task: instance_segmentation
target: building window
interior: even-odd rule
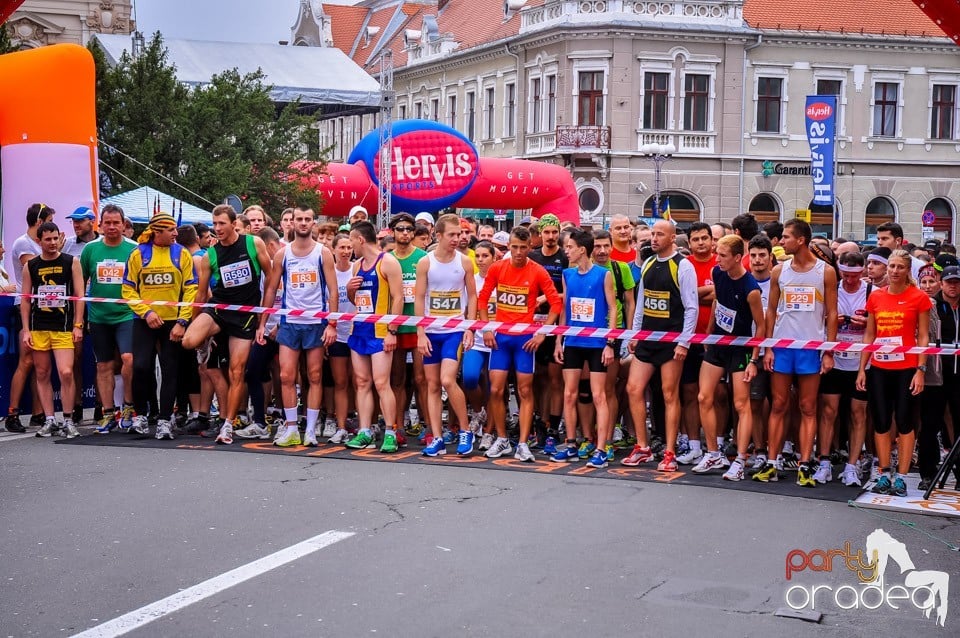
[[[897,137],[897,119],[899,84],[892,82],[876,82],[874,89],[873,135],[877,137]]]
[[[455,94],[448,96],[448,103],[447,114],[448,120],[447,124],[452,128],[456,129],[457,111],[457,97]]]
[[[842,80],[832,79],[817,79],[816,94],[822,96],[840,96],[842,91]]]
[[[542,78],[532,78],[530,86],[530,99],[531,107],[529,132],[534,133],[542,132]]]
[[[407,108],[406,104],[400,104],[398,108],[398,119],[403,120],[407,119]]]
[[[783,79],[772,77],[759,77],[757,84],[757,104],[756,127],[757,132],[766,133],[781,133],[781,121],[782,99]]]
[[[516,129],[516,87],[515,83],[507,83],[505,86],[504,133],[504,137],[514,137]]]
[[[439,116],[440,102],[439,98],[431,98],[430,105],[430,111],[429,115],[431,119],[435,122],[439,122]]]
[[[590,187],[586,187],[581,190],[578,197],[580,209],[587,213],[594,213],[600,208],[602,201],[601,194],[596,188]]]
[[[495,138],[495,91],[494,87],[487,87],[485,90],[484,139],[491,140]]]
[[[668,73],[653,73],[647,72],[644,77],[643,129],[667,130],[667,116],[669,93],[669,81],[670,77]]]
[[[476,136],[476,94],[472,91],[466,92],[466,128],[465,133],[468,139],[475,140]]]
[[[754,215],[758,222],[762,224],[772,221],[779,221],[780,217],[779,207],[777,202],[771,194],[761,193],[753,198],[750,203],[747,211]]]
[[[949,140],[954,138],[955,121],[957,109],[956,93],[957,87],[952,85],[944,85],[938,84],[933,86],[932,97],[932,109],[930,135],[930,139]]]
[[[422,102],[414,102],[414,117],[417,119],[422,119],[423,115],[423,106]]]
[[[710,75],[699,75],[687,74],[684,80],[684,130],[691,131],[709,131],[708,120],[708,112],[710,79]]]
[[[865,239],[872,240],[876,240],[877,227],[885,223],[896,221],[896,209],[892,200],[884,196],[878,196],[870,200],[865,209]]]
[[[557,96],[557,75],[549,75],[547,78],[547,130],[552,131],[556,129],[556,114],[557,106],[556,102]]]
[[[578,126],[598,126],[603,124],[604,101],[603,97],[604,71],[579,72],[578,97]]]

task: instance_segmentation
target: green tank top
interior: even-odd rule
[[[414,297],[416,278],[416,266],[420,259],[427,255],[426,251],[419,248],[414,248],[413,252],[405,258],[400,258],[394,250],[390,253],[396,258],[400,264],[402,273],[404,306],[403,304],[403,314],[409,316],[414,315]],[[416,328],[412,326],[402,326],[398,328],[398,333],[416,333]]]

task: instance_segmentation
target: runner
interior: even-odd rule
[[[612,260],[625,263],[629,263],[635,260],[637,254],[636,247],[632,244],[633,236],[633,228],[627,215],[616,214],[611,217],[610,226],[610,230],[613,245],[610,254]]]
[[[393,419],[397,413],[396,399],[390,384],[392,363],[397,343],[398,329],[382,323],[374,323],[355,321],[348,341],[354,374],[359,425],[359,432],[345,444],[349,448],[360,449],[374,446],[375,441],[372,430],[375,406],[373,392],[374,386],[379,394],[381,413],[385,419]],[[353,276],[347,284],[347,297],[356,306],[356,314],[402,314],[404,301],[401,266],[393,256],[378,250],[374,225],[367,221],[354,223],[350,233],[354,253],[358,258],[353,267]],[[398,424],[394,422],[385,428],[380,452],[391,453],[398,451],[396,431]]]
[[[285,418],[285,429],[274,441],[275,446],[286,447],[302,445],[298,424],[296,380],[300,367],[301,352],[305,353],[307,390],[303,399],[306,409],[306,428],[302,442],[306,446],[317,446],[316,429],[322,403],[322,363],[328,346],[336,341],[336,321],[286,315],[282,315],[276,338],[279,348],[280,375],[282,399]],[[329,249],[313,239],[314,210],[297,207],[294,212],[293,225],[295,239],[274,255],[269,277],[264,285],[263,307],[273,307],[278,287],[282,286],[282,309],[311,312],[322,311],[338,312],[337,280],[333,256]],[[263,314],[255,337],[261,346],[266,346],[265,329],[268,315]]]
[[[472,261],[457,251],[460,235],[459,220],[456,215],[446,214],[439,217],[436,224],[437,248],[419,261],[416,267],[415,306],[414,315],[463,320],[466,316],[475,317],[477,296]],[[474,341],[473,331],[458,328],[421,327],[417,328],[419,351],[422,357],[427,384],[427,402],[425,406],[430,412],[428,421],[434,438],[423,450],[423,454],[432,457],[445,454],[445,444],[442,428],[442,390],[446,390],[451,415],[455,415],[460,427],[457,454],[463,456],[473,454],[474,435],[466,425],[469,421],[465,396],[457,381],[461,348],[470,351]]]
[[[489,384],[487,379],[483,378],[487,372],[491,349],[484,344],[482,339],[474,339],[473,347],[464,351],[462,366],[462,374],[464,390],[473,412],[470,431],[481,435],[481,441],[478,447],[481,451],[486,451],[493,445],[494,437],[486,426],[489,401]],[[486,276],[496,259],[494,246],[489,242],[480,241],[475,248],[479,272],[474,274],[476,291],[482,290]],[[496,311],[495,299],[491,298],[487,310],[489,319],[495,319]]]
[[[155,439],[174,439],[171,423],[177,391],[177,374],[181,352],[180,345],[194,310],[190,305],[181,307],[161,305],[153,306],[141,302],[130,305],[135,317],[132,328],[133,338],[133,379],[135,416],[133,420],[133,431],[144,436],[149,435],[148,404],[155,404],[155,362],[159,356],[161,378]],[[197,280],[192,257],[188,251],[174,241],[177,236],[176,221],[170,214],[160,212],[154,215],[126,262],[122,287],[123,298],[129,300],[171,301],[193,303],[197,295]]]
[[[809,247],[812,234],[808,222],[793,218],[785,224],[782,240],[783,248],[792,259],[774,268],[771,280],[769,305],[766,320],[766,331],[775,339],[821,340],[835,341],[837,332],[837,279],[834,269],[814,256]],[[834,352],[827,351],[821,356],[819,351],[810,349],[771,348],[764,355],[764,367],[771,372],[772,402],[768,438],[770,454],[782,447],[786,414],[790,401],[790,388],[795,375],[800,414],[800,461],[797,483],[803,487],[816,487],[813,475],[813,447],[817,426],[817,399],[820,375],[830,371],[834,364]],[[753,475],[753,479],[764,482],[776,481],[783,469],[783,456],[778,454],[777,459]]]
[[[263,240],[252,235],[240,236],[233,225],[237,215],[232,207],[224,204],[213,208],[213,224],[218,240],[202,258],[199,276],[198,301],[219,304],[259,305],[261,300],[260,283],[261,274],[269,278],[271,265]],[[256,333],[256,317],[248,312],[206,309],[192,321],[183,339],[183,346],[188,349],[197,348],[199,358],[208,359],[213,338],[218,335],[226,338],[229,355],[229,381],[226,405],[220,405],[220,415],[223,420],[216,441],[221,444],[232,444],[234,426],[245,390],[243,380],[251,345]]]
[[[63,413],[62,433],[67,438],[74,438],[80,435],[68,410],[74,403],[75,386],[73,377],[74,347],[82,338],[84,301],[68,301],[65,297],[82,294],[83,284],[80,262],[72,256],[60,252],[61,232],[53,222],[43,222],[37,229],[41,252],[22,267],[22,291],[35,296],[21,302],[20,312],[23,327],[20,337],[21,344],[31,352],[41,405],[45,416],[44,425],[36,432],[36,437],[49,437],[61,427],[55,418],[53,389],[50,381],[51,369],[51,351],[61,383],[61,403],[64,408]]]
[[[489,366],[490,386],[490,408],[488,419],[496,430],[498,437],[486,454],[487,458],[497,458],[514,451],[507,437],[505,414],[505,395],[509,370],[515,370],[519,399],[520,438],[515,456],[517,460],[530,462],[534,460],[527,443],[532,426],[534,406],[533,396],[534,351],[543,343],[544,335],[539,332],[532,335],[512,334],[503,329],[497,333],[487,329],[483,333],[484,344],[492,349]],[[511,232],[509,245],[510,259],[497,261],[489,270],[478,300],[479,319],[489,321],[488,304],[495,292],[497,321],[508,323],[532,323],[538,297],[544,293],[551,307],[545,324],[553,324],[562,309],[562,301],[545,269],[528,258],[530,247],[530,232],[527,228],[517,227]]]
[[[353,326],[352,322],[340,320],[336,324],[337,340],[327,350],[334,382],[334,405],[335,417],[333,421],[328,414],[323,434],[332,444],[344,444],[347,439],[346,422],[352,388],[351,351],[347,344]],[[341,233],[336,236],[333,242],[334,248],[335,268],[338,291],[338,308],[341,313],[356,313],[356,308],[347,295],[347,286],[353,275],[353,265],[351,261],[353,247],[349,234]]]
[[[879,247],[871,251],[866,258],[866,276],[874,288],[881,288],[888,286],[887,273],[887,264],[891,251],[889,248]]]

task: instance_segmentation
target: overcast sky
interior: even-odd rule
[[[289,40],[291,28],[297,18],[300,0],[136,0],[138,29],[148,36],[158,30],[168,39],[198,39],[202,40],[276,43],[281,40]],[[351,2],[342,0],[338,3],[347,4]]]

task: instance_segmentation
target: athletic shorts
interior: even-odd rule
[[[219,335],[214,338],[214,344],[207,365],[208,369],[228,370],[229,366],[229,337]]]
[[[761,364],[758,368],[756,376],[751,380],[750,395],[751,400],[761,401],[764,399],[772,399],[770,380],[770,373],[763,368]]]
[[[132,353],[133,333],[133,319],[116,324],[88,323],[88,330],[91,340],[94,356],[97,363],[113,362],[117,351],[123,354]]]
[[[603,365],[602,360],[603,348],[591,348],[575,346],[565,346],[563,349],[563,370],[575,369],[580,370],[587,363],[590,373],[602,373],[606,372],[606,366]]]
[[[206,308],[203,312],[211,316],[220,329],[221,333],[231,337],[247,340],[253,340],[255,336],[258,325],[257,316],[252,313]]]
[[[350,349],[347,343],[337,341],[328,348],[327,353],[329,357],[348,358],[350,357]]]
[[[728,374],[740,373],[744,371],[751,360],[752,348],[737,346],[707,346],[704,356],[704,362],[722,369]]]
[[[683,363],[683,369],[681,375],[681,385],[698,384],[701,365],[704,361],[705,351],[703,344],[691,344]]]
[[[73,351],[75,347],[72,336],[72,332],[52,331],[40,330],[31,332],[34,351],[68,350]]]
[[[299,324],[281,323],[279,326],[276,339],[279,344],[293,350],[304,351],[318,348],[323,346],[323,338],[324,326],[321,324]]]
[[[352,335],[348,339],[347,345],[349,349],[358,354],[364,356],[370,356],[384,351],[384,344],[383,339],[369,338],[364,338]]]
[[[673,360],[676,347],[676,344],[670,343],[663,343],[651,341],[639,341],[636,346],[634,353],[637,360],[644,363],[659,367],[668,362]]]
[[[418,346],[418,336],[416,332],[411,333],[401,333],[397,334],[397,350],[404,351],[415,350]]]
[[[433,365],[440,364],[444,359],[458,361],[460,357],[460,351],[463,339],[463,332],[451,332],[438,334],[428,333],[427,336],[431,344],[431,355],[423,357],[423,365]]]
[[[541,345],[535,352],[535,361],[538,365],[543,366],[556,363],[554,356],[557,338],[555,335],[547,335],[544,339]]]
[[[508,371],[513,369],[520,374],[533,374],[535,368],[534,363],[534,353],[523,350],[523,346],[531,339],[531,335],[517,335],[496,333],[495,337],[496,341],[496,348],[492,350],[489,362],[489,371],[497,370]]]
[[[845,399],[851,398],[862,401],[867,401],[867,395],[866,391],[860,391],[856,389],[856,380],[858,373],[855,371],[845,371],[834,368],[822,376],[819,385],[819,394],[830,395],[839,395]]]
[[[809,350],[778,348],[773,348],[774,360],[773,371],[782,374],[789,374],[804,375],[819,374],[821,367],[820,352],[816,350]]]

